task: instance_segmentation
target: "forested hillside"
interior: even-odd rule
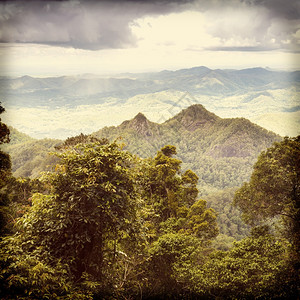
[[[106,138],[111,141],[121,138],[127,150],[144,158],[155,155],[160,148],[167,144],[175,145],[178,150],[178,158],[183,161],[183,169],[193,169],[199,178],[198,186],[202,195],[227,188],[240,186],[244,181],[248,180],[254,163],[259,153],[268,147],[275,141],[279,141],[281,137],[258,126],[243,118],[223,119],[208,111],[201,105],[193,105],[162,124],[152,123],[140,112],[134,119],[127,121],[116,127],[106,127],[92,134],[95,138]],[[3,148],[11,155],[13,172],[17,176],[29,177],[34,178],[54,162],[54,158],[47,154],[62,142],[58,140],[48,139],[38,140],[29,138],[15,130],[12,130],[12,143]]]
[[[176,146],[178,150],[178,158],[183,161],[183,169],[193,169],[199,177],[199,183],[200,193],[205,194],[214,191],[230,187],[235,187],[241,185],[244,181],[248,180],[252,170],[252,167],[259,153],[268,147],[275,141],[279,141],[281,137],[258,126],[243,118],[223,119],[208,111],[201,105],[193,105],[184,110],[174,117],[161,124],[151,122],[141,113],[131,120],[123,122],[120,126],[114,127],[106,127],[94,133],[93,136],[101,138],[107,138],[110,140],[114,140],[120,137],[128,150],[142,157],[146,157],[155,155],[156,151],[168,143]]]
[[[61,143],[61,141],[52,139],[44,139],[40,140],[34,139],[25,134],[22,133],[11,127],[10,126],[11,137],[11,141],[8,145],[3,145],[2,148],[10,154],[12,162],[12,169],[14,176],[19,177],[26,177],[35,178],[39,176],[42,171],[50,170],[57,160],[52,156],[49,155],[50,152],[55,150],[55,146]]]

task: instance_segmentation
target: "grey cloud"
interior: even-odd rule
[[[220,45],[206,50],[223,51],[265,51],[280,50],[292,52],[296,52],[300,49],[300,45],[296,33],[300,30],[299,14],[299,1],[289,0],[291,1],[279,0],[229,0],[230,5],[225,8],[231,8],[232,15],[224,17],[224,6],[210,14],[210,18],[208,23],[207,30],[211,35],[220,39]],[[235,17],[234,12],[240,10],[245,12],[241,18],[234,19]],[[230,46],[227,41],[234,41],[234,45]],[[291,12],[288,3],[291,5],[293,12]],[[244,43],[249,45],[242,46]],[[221,46],[222,43],[227,46]]]
[[[196,0],[195,3],[198,3],[198,8],[203,10],[210,9],[221,9],[225,7],[235,7],[240,4],[244,4],[248,7],[262,7],[267,9],[272,17],[276,17],[283,18],[289,20],[296,20],[300,18],[300,0],[213,0],[215,1],[209,0]]]
[[[20,1],[2,5],[0,27],[1,29],[0,42],[19,42],[62,45],[78,48],[118,48],[134,45],[134,37],[130,34],[128,24],[130,17],[125,15],[115,16],[112,12],[115,8],[109,9],[108,5],[95,6],[92,2],[82,6],[79,2],[72,1],[52,2],[41,2],[33,1],[21,3]]]
[[[0,5],[0,42],[5,43],[9,42],[45,44],[95,50],[100,49],[119,48],[134,47],[137,41],[130,29],[130,25],[135,19],[145,15],[164,14],[175,11],[179,11],[189,6],[193,1],[189,0],[173,1],[160,0],[154,1],[140,1],[136,0],[120,1],[81,1],[71,0],[69,1],[6,1]]]
[[[283,18],[289,20],[295,20],[300,19],[300,4],[299,0],[241,0],[241,2],[245,2],[247,5],[252,6],[259,6],[267,8],[270,12],[270,14],[274,17],[278,17]]]
[[[248,47],[248,51],[255,51],[267,49],[292,48],[296,50],[299,46],[295,34],[299,30],[300,2],[296,0],[214,0],[155,0],[151,1],[137,0],[129,0],[97,1],[87,0],[35,1],[31,0],[27,1],[14,0],[2,2],[0,6],[0,42],[5,43],[13,42],[20,43],[30,43],[43,44],[94,50],[103,49],[136,47],[137,41],[130,28],[136,19],[149,15],[159,15],[188,10],[197,10],[206,13],[216,11],[215,19],[211,19],[208,28],[209,33],[225,41],[233,38],[242,39],[254,37],[261,47]],[[223,9],[241,6],[257,9],[258,16],[251,26],[251,28],[227,27],[218,20],[218,16],[224,17]],[[283,43],[285,38],[291,41],[287,44]],[[263,8],[264,16],[259,14]],[[231,49],[240,49],[236,47]]]

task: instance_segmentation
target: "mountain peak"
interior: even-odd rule
[[[133,121],[142,122],[147,122],[148,120],[146,117],[143,113],[139,112],[133,119]]]
[[[145,136],[152,136],[153,134],[153,123],[148,120],[144,114],[140,113],[138,113],[133,119],[126,121],[125,121],[120,125],[129,129],[132,129],[140,135]]]
[[[213,123],[220,118],[214,114],[205,109],[203,105],[199,104],[195,104],[185,109],[177,115],[168,121],[167,122],[171,121],[172,122],[176,121],[178,122],[188,130],[193,131],[200,127],[201,127],[208,123]]]

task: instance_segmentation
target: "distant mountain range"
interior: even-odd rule
[[[115,97],[125,100],[139,94],[143,94],[154,93],[167,90],[174,90],[206,95],[231,95],[239,92],[260,91],[268,89],[281,89],[290,87],[300,82],[300,71],[292,72],[285,72],[271,71],[261,68],[256,68],[240,70],[214,70],[204,67],[197,67],[189,69],[184,69],[176,71],[164,71],[156,73],[129,74],[118,75],[117,78],[102,78],[95,75],[67,76],[43,78],[35,78],[28,76],[13,78],[4,77],[0,78],[0,87],[1,95],[7,97],[7,104],[28,107],[45,106],[53,108],[56,106],[71,106],[101,103],[101,99],[106,99],[109,97]]]
[[[35,78],[28,76],[16,78],[0,77],[0,96],[8,114],[2,118],[10,125],[37,138],[50,137],[64,138],[81,132],[88,133],[105,126],[116,125],[124,120],[132,118],[139,112],[144,113],[151,121],[161,123],[173,116],[183,109],[193,104],[202,104],[220,117],[245,117],[261,125],[282,135],[295,135],[299,133],[300,123],[299,85],[300,81],[300,72],[281,72],[258,68],[239,70],[214,70],[204,67],[197,67],[173,71],[165,71],[154,73],[130,74],[131,73],[117,75],[113,78],[105,78],[93,75],[67,76],[43,78]],[[279,121],[274,123],[274,119]]]

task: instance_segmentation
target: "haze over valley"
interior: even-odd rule
[[[56,138],[63,139],[81,133],[91,133],[106,126],[119,125],[122,121],[133,118],[139,112],[143,113],[150,121],[162,123],[175,115],[192,104],[202,104],[210,111],[223,118],[244,117],[265,128],[283,136],[295,136],[299,134],[300,122],[299,90],[300,72],[277,71],[261,68],[252,68],[240,70],[224,69],[210,69],[206,67],[194,67],[194,68],[148,73],[126,73],[108,77],[89,74],[74,76],[46,77],[37,77],[25,76],[13,78],[5,77],[0,77],[0,96],[7,111],[3,116],[3,120],[9,125],[35,138]]]

